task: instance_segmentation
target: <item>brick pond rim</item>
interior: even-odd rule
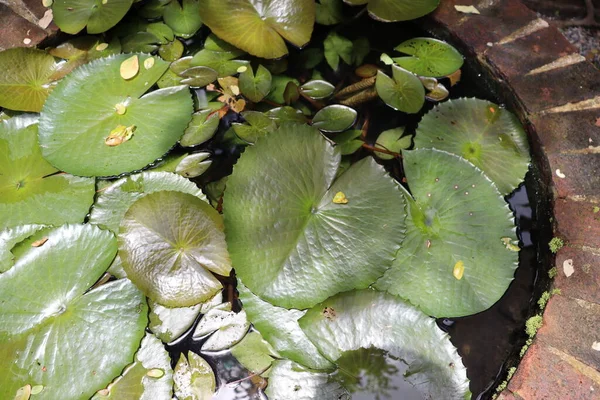
[[[453,42],[471,63],[468,67],[480,74],[483,82],[517,114],[527,129],[535,163],[540,180],[538,197],[547,211],[551,226],[547,227],[551,236],[562,239],[565,245],[552,257],[546,242],[542,243],[538,253],[547,258],[540,264],[548,266],[548,271],[539,271],[536,299],[546,290],[559,289],[559,294],[551,296],[543,313],[543,323],[521,360],[515,373],[497,399],[570,399],[600,399],[600,71],[585,60],[557,29],[531,11],[518,0],[444,0],[436,11],[424,20],[429,30],[437,36]],[[465,14],[457,12],[453,5],[473,5],[481,14]],[[556,276],[552,282],[547,272],[556,267]],[[519,353],[512,362],[507,368],[517,364]]]

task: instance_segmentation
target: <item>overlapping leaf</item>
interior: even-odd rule
[[[402,196],[393,180],[370,157],[358,162],[336,180],[335,178],[340,162],[339,152],[313,128],[295,124],[286,124],[245,151],[228,181],[223,205],[229,250],[238,275],[253,293],[276,306],[302,309],[315,304],[338,292],[368,286],[389,267],[403,236],[405,210]],[[333,199],[341,192],[347,201],[343,204]]]
[[[369,13],[373,18],[386,22],[404,21],[419,18],[429,13],[437,8],[440,0],[422,0],[418,1],[410,0],[344,0],[347,4],[354,5],[368,4],[367,8]]]
[[[100,33],[104,32],[116,25],[125,15],[133,3],[133,0],[110,0],[106,1],[90,0],[55,0],[52,5],[52,9],[55,23],[63,32],[74,34],[79,33],[83,28],[87,26],[87,32],[91,34]]]

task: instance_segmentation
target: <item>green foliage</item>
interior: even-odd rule
[[[86,27],[89,34],[101,33],[106,31],[116,25],[125,15],[132,5],[133,0],[112,0],[108,1],[88,0],[56,0],[52,3],[53,19],[54,23],[64,32],[72,34],[78,33]]]
[[[525,331],[530,338],[533,338],[539,329],[543,324],[543,320],[542,315],[536,315],[529,318],[526,322],[526,326]]]
[[[563,239],[558,237],[553,237],[549,243],[548,243],[550,251],[555,254],[564,246],[564,243]]]
[[[426,77],[435,77],[439,78],[447,76],[455,72],[460,69],[463,63],[463,57],[454,47],[442,41],[429,38],[415,38],[406,41],[397,46],[394,50],[410,55],[410,57],[404,57],[394,58],[394,61],[400,66],[418,75]]]
[[[437,8],[440,0],[424,0],[420,1],[406,0],[345,0],[346,4],[357,5],[368,4],[367,9],[372,18],[385,22],[390,22],[403,21],[415,19],[425,15]]]
[[[417,76],[410,72],[396,65],[392,65],[393,78],[391,78],[380,70],[377,75],[376,86],[377,94],[386,104],[394,109],[408,113],[416,113],[420,111],[425,101],[425,91],[421,82]]]

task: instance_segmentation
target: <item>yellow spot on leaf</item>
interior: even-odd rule
[[[36,395],[42,392],[44,388],[44,386],[42,385],[37,385],[32,387],[31,392],[32,395]]]
[[[97,50],[95,51],[102,51],[108,48],[108,43],[101,43],[97,45],[95,49]]]
[[[237,70],[238,73],[242,73],[246,71],[247,69],[247,67],[245,66],[240,66]]]
[[[145,60],[144,61],[144,68],[147,70],[151,68],[152,68],[155,63],[155,59],[152,57],[150,57]]]
[[[461,280],[463,276],[465,267],[464,268],[464,264],[462,261],[458,261],[455,265],[453,269],[453,275],[457,280]]]
[[[164,370],[157,368],[155,368],[150,370],[145,374],[148,376],[154,378],[160,378],[165,375]]]
[[[349,201],[343,192],[337,192],[334,197],[332,201],[336,204],[347,204]]]
[[[39,247],[45,244],[48,240],[48,239],[49,238],[45,237],[41,239],[33,242],[31,245],[31,247]]]
[[[107,146],[114,147],[120,145],[125,142],[131,139],[132,136],[137,127],[134,125],[127,127],[123,125],[119,125],[112,130],[107,138],[105,138],[105,143]]]
[[[134,77],[138,74],[139,70],[139,62],[138,57],[139,56],[135,55],[123,61],[120,66],[120,74],[123,79],[128,80]]]
[[[116,113],[120,115],[124,115],[126,113],[127,107],[126,105],[122,103],[119,103],[115,105],[115,107]]]
[[[503,243],[506,247],[509,250],[517,252],[520,251],[520,247],[514,244],[513,245],[511,238],[507,237],[502,237],[501,239]]]
[[[102,0],[102,4],[104,5],[108,3],[108,0]]]

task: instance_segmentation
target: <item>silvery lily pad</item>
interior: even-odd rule
[[[217,351],[227,349],[240,341],[245,335],[250,325],[247,319],[245,309],[237,313],[232,311],[230,303],[224,303],[209,310],[200,321],[193,334],[195,340],[207,335],[211,335],[208,339],[202,346],[202,351]]]
[[[210,400],[215,392],[216,386],[216,380],[213,372],[209,364],[200,356],[190,351],[186,357],[182,353],[175,368],[173,377],[175,385],[175,394],[179,400]]]

